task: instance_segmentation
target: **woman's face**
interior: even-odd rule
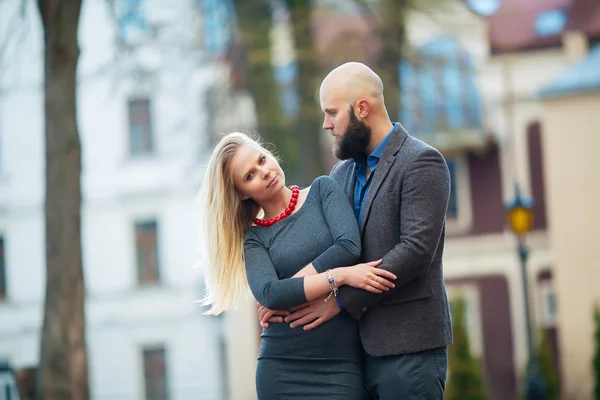
[[[277,161],[269,155],[259,146],[250,144],[246,144],[239,147],[236,153],[230,161],[230,170],[232,171],[233,181],[240,194],[243,201],[250,198],[260,204],[271,199],[282,190],[285,184],[285,177],[283,171]]]

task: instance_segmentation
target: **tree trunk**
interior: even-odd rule
[[[381,58],[378,65],[375,69],[381,77],[384,84],[384,92],[386,107],[388,111],[390,119],[394,122],[400,120],[400,101],[401,87],[399,73],[399,64],[402,57],[402,51],[405,41],[405,16],[409,11],[409,7],[408,0],[385,0],[382,5],[382,14],[381,12],[382,25],[380,31],[380,35],[383,45]]]
[[[299,94],[300,108],[298,116],[294,122],[293,132],[299,145],[298,154],[300,158],[298,162],[297,175],[296,180],[302,185],[308,185],[318,176],[324,174],[323,154],[320,139],[322,131],[321,124],[323,117],[317,95],[319,86],[323,78],[316,62],[315,48],[313,44],[312,21],[312,11],[311,2],[306,0],[288,0],[287,4],[290,12],[298,67],[297,85]]]
[[[44,47],[45,69],[44,82],[46,178],[45,189],[46,284],[46,288],[38,394],[44,400],[63,399],[84,400],[89,398],[87,356],[85,334],[84,299],[85,293],[81,249],[80,215],[81,199],[81,150],[76,118],[76,76],[79,53],[78,42],[78,29],[82,0],[37,0],[44,31]]]
[[[282,111],[279,100],[279,94],[272,63],[270,33],[272,25],[270,16],[272,12],[268,2],[263,0],[250,1],[246,0],[235,0],[236,12],[242,40],[245,50],[245,59],[247,78],[247,86],[255,102],[259,125],[259,132],[266,141],[275,145],[277,152],[283,160],[282,166],[286,172],[288,183],[308,186],[313,179],[324,172],[319,135],[321,131],[320,124],[321,119],[319,106],[315,99],[316,88],[314,79],[320,79],[314,58],[310,18],[312,10],[309,0],[288,1],[287,5],[290,12],[298,65],[297,87],[300,99],[300,109],[297,117],[286,117]]]
[[[246,76],[246,86],[254,100],[258,122],[258,132],[265,141],[274,145],[278,154],[283,158],[282,164],[285,170],[289,170],[291,162],[294,158],[294,151],[293,140],[287,121],[281,110],[271,55],[270,30],[272,26],[271,19],[271,9],[268,2],[264,0],[234,0],[236,13],[244,55],[244,60]]]

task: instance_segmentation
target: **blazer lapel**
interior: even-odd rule
[[[375,171],[373,175],[371,183],[369,187],[362,214],[361,216],[360,229],[361,234],[362,234],[370,212],[373,200],[391,169],[396,160],[396,155],[407,137],[407,133],[402,126],[398,124],[384,151]]]
[[[347,174],[346,181],[345,190],[348,197],[352,206],[354,205],[354,196],[355,190],[354,190],[356,182],[356,175],[358,167],[356,163],[352,163],[351,169],[350,167],[348,170],[349,177]]]

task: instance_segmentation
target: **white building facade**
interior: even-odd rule
[[[196,250],[199,237],[195,200],[210,139],[204,128],[208,118],[202,106],[205,90],[217,80],[222,68],[199,61],[202,57],[181,57],[187,45],[194,46],[193,37],[179,35],[195,23],[192,1],[169,2],[169,9],[161,1],[115,1],[113,10],[105,0],[84,0],[79,35],[81,52],[78,75],[78,122],[82,148],[82,241],[86,296],[86,322],[91,396],[95,399],[229,399],[223,318],[204,316],[196,302],[203,294]],[[43,35],[35,1],[28,1],[22,10],[17,0],[0,3],[0,23],[6,44],[0,75],[0,358],[9,361],[14,369],[38,366],[45,286],[44,201]],[[181,19],[180,32],[166,26],[173,18]],[[133,39],[139,46],[126,47]],[[190,44],[178,41],[184,36]]]

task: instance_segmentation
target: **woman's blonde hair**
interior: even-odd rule
[[[206,314],[219,314],[238,305],[240,297],[248,290],[243,253],[244,234],[262,210],[253,199],[242,200],[234,184],[230,164],[231,160],[242,145],[255,145],[261,147],[269,155],[274,156],[256,140],[243,133],[235,132],[222,137],[214,149],[206,169],[199,200],[203,205],[203,238],[206,242],[206,249],[208,258],[206,268],[206,294],[201,304],[211,306]]]

